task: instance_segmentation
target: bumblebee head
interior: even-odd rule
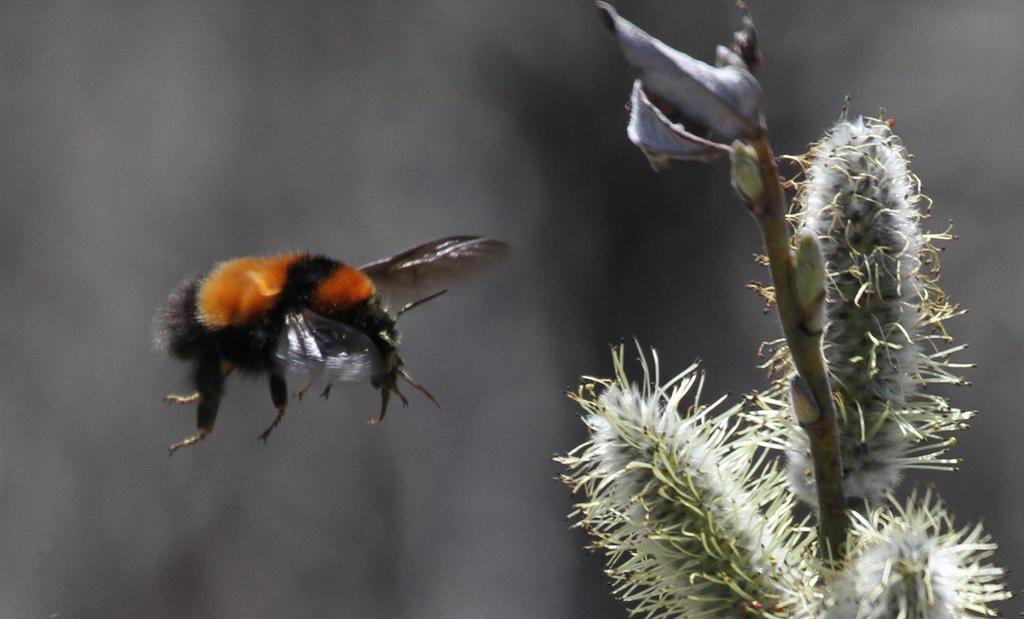
[[[414,381],[411,377],[403,368],[404,362],[398,351],[399,343],[398,333],[394,330],[394,326],[403,314],[414,308],[439,297],[447,292],[446,288],[428,296],[404,305],[394,314],[392,327],[379,333],[378,338],[384,344],[382,352],[382,368],[377,377],[372,380],[372,384],[380,390],[382,402],[379,417],[369,423],[376,425],[381,422],[386,414],[392,392],[400,399],[404,406],[408,406],[408,400],[398,387],[399,380],[403,381],[411,386],[439,408],[439,403],[429,391]]]

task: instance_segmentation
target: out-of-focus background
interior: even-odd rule
[[[0,615],[7,617],[625,617],[601,576],[602,560],[581,550],[587,539],[564,522],[572,502],[550,457],[580,442],[583,428],[564,393],[582,375],[609,372],[608,345],[633,336],[659,349],[666,372],[703,357],[711,391],[740,393],[765,384],[754,364],[758,341],[776,336],[775,323],[743,284],[767,276],[751,259],[760,246],[755,226],[729,188],[726,165],[680,165],[656,175],[623,135],[630,74],[590,3],[441,0],[436,2],[4,3],[0,11],[0,237],[3,259],[0,322]],[[915,485],[933,481],[964,522],[985,518],[1014,591],[1024,587],[1022,400],[1024,217],[1021,202],[1024,4],[1009,0],[981,3],[932,2],[752,2],[767,59],[759,76],[767,94],[767,118],[779,153],[798,153],[838,116],[845,94],[858,114],[888,108],[935,205],[934,229],[953,219],[960,237],[943,256],[944,285],[972,313],[949,324],[981,369],[969,372],[974,387],[953,392],[956,405],[982,411],[956,450],[966,460],[961,473],[912,478]],[[506,268],[403,317],[407,366],[444,404],[440,412],[418,396],[375,429],[364,422],[376,412],[377,393],[361,384],[296,404],[265,447],[255,440],[273,415],[265,384],[232,378],[213,436],[168,460],[165,447],[194,430],[194,411],[163,405],[161,396],[186,389],[186,367],[150,350],[150,318],[176,280],[228,257],[308,248],[359,264],[455,232],[502,237],[516,249]],[[617,8],[659,37],[706,60],[739,23],[730,1],[622,1]]]

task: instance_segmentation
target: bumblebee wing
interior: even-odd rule
[[[324,375],[328,382],[345,381],[358,381],[374,377],[379,371],[381,364],[380,354],[376,346],[367,334],[352,326],[325,318],[313,312],[305,310],[286,314],[284,331],[275,351],[275,363],[282,371],[314,378]]]
[[[497,240],[471,236],[454,236],[435,240],[419,245],[392,257],[363,265],[360,269],[371,278],[379,292],[383,294],[394,308],[448,287],[453,283],[465,280],[486,271],[502,262],[509,252],[509,245]]]
[[[316,375],[322,372],[324,363],[322,354],[311,329],[301,314],[289,313],[285,315],[285,327],[275,350],[274,361],[278,369],[291,374]]]
[[[323,359],[324,367],[328,380],[335,381],[357,381],[372,378],[379,373],[382,363],[379,350],[370,337],[364,332],[352,326],[325,318],[307,310],[301,314],[312,331]]]

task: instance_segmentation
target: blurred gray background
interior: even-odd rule
[[[757,342],[777,335],[774,320],[743,284],[768,277],[750,258],[761,247],[755,226],[728,187],[726,165],[680,165],[656,175],[623,135],[630,75],[589,2],[444,0],[414,3],[5,2],[0,9],[0,231],[4,296],[0,311],[0,617],[624,617],[581,533],[566,526],[571,500],[550,457],[579,443],[583,429],[563,392],[582,374],[608,373],[608,345],[633,336],[658,348],[668,370],[702,356],[714,392],[742,392],[765,384],[754,364]],[[956,450],[967,462],[958,474],[915,476],[914,483],[934,482],[964,522],[982,519],[998,541],[1013,590],[1024,588],[1022,405],[1024,214],[1021,203],[1024,5],[1018,2],[790,2],[752,3],[767,60],[760,74],[776,151],[797,154],[837,117],[845,94],[859,114],[888,109],[936,206],[933,229],[953,219],[960,237],[944,254],[944,286],[972,312],[949,325],[981,368],[968,374],[976,386],[953,393],[955,405],[982,411]],[[227,257],[305,249],[360,263],[455,232],[494,235],[514,245],[514,260],[490,279],[464,287],[402,318],[407,366],[445,405],[439,412],[419,396],[376,429],[364,424],[377,408],[376,392],[362,384],[296,405],[265,447],[255,438],[273,416],[265,384],[233,378],[210,440],[168,460],[166,446],[193,431],[194,411],[163,405],[163,394],[185,390],[186,367],[150,350],[150,319],[175,281]],[[622,13],[677,46],[707,60],[739,22],[732,2],[618,2]]]

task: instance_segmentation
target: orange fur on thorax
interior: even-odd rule
[[[217,328],[245,324],[254,320],[273,309],[285,284],[289,266],[304,258],[305,254],[287,254],[273,257],[244,257],[231,260],[218,264],[205,279],[198,293],[197,306],[199,318],[205,325]]]
[[[368,300],[375,292],[375,287],[371,280],[361,271],[350,266],[342,265],[321,282],[314,293],[311,302],[312,309],[316,312],[328,315],[337,311],[343,311]]]

